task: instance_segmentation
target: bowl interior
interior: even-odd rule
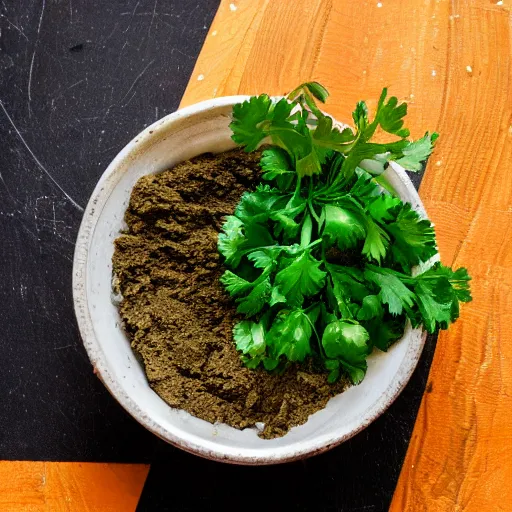
[[[274,440],[261,440],[254,429],[237,430],[224,424],[214,425],[194,417],[184,411],[171,408],[150,388],[141,365],[134,355],[122,327],[118,311],[113,299],[111,286],[113,242],[125,225],[123,219],[133,185],[143,175],[162,171],[182,161],[205,152],[219,152],[235,147],[230,138],[229,122],[232,105],[244,98],[230,97],[203,102],[170,115],[147,128],[118,155],[101,178],[87,207],[78,238],[74,266],[74,298],[78,321],[88,354],[98,374],[113,395],[136,419],[162,438],[188,451],[214,459],[249,464],[263,464],[291,460],[322,451],[345,440],[364,428],[389,406],[408,380],[419,358],[424,342],[423,332],[408,325],[403,339],[395,344],[387,353],[375,352],[370,356],[367,376],[362,383],[331,399],[326,408],[312,415],[305,424],[294,428],[285,436]],[[403,171],[397,167],[388,170],[389,179],[401,196],[424,213],[417,193]]]

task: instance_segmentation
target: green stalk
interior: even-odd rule
[[[311,242],[312,230],[312,221],[311,217],[308,213],[304,219],[304,221],[301,232],[301,239],[300,246],[304,248],[308,247],[309,246]]]

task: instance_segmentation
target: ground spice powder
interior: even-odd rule
[[[123,297],[120,307],[120,313],[133,348],[142,360],[149,383],[156,393],[171,406],[185,410],[198,417],[213,423],[222,422],[241,429],[263,423],[265,428],[258,434],[265,439],[284,435],[291,427],[305,422],[309,415],[325,406],[329,398],[343,390],[346,383],[328,384],[324,373],[315,370],[312,362],[299,368],[292,365],[283,375],[273,375],[261,370],[251,370],[244,367],[232,340],[232,329],[237,317],[234,304],[218,282],[223,270],[217,250],[217,238],[224,216],[232,213],[243,192],[254,187],[259,180],[259,153],[247,154],[237,150],[215,155],[202,155],[159,174],[142,177],[134,187],[125,217],[128,228],[116,241],[113,263],[116,286]]]

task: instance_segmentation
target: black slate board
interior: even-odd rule
[[[268,468],[240,468],[209,462],[174,449],[147,432],[124,412],[94,375],[76,328],[71,295],[71,273],[74,244],[83,209],[99,177],[117,152],[145,126],[177,108],[219,0],[166,1],[41,0],[2,3],[0,14],[0,165],[0,354],[0,459],[19,460],[154,462],[138,509],[184,511],[217,506],[228,509],[381,511],[388,507],[404,457],[428,373],[435,343],[431,338],[411,382],[389,411],[361,434],[330,453],[302,462]]]

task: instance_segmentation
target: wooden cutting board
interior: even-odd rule
[[[218,95],[266,93],[283,94],[305,80],[319,80],[331,93],[327,110],[343,121],[359,98],[377,98],[383,86],[389,86],[393,94],[410,103],[408,122],[413,136],[420,136],[426,128],[442,134],[419,191],[431,218],[436,224],[442,260],[447,264],[467,267],[472,275],[473,302],[463,307],[461,319],[447,332],[440,334],[428,384],[429,393],[424,396],[391,508],[395,511],[477,511],[512,510],[512,263],[512,85],[510,0],[403,0],[222,0],[182,101],[182,106]]]

